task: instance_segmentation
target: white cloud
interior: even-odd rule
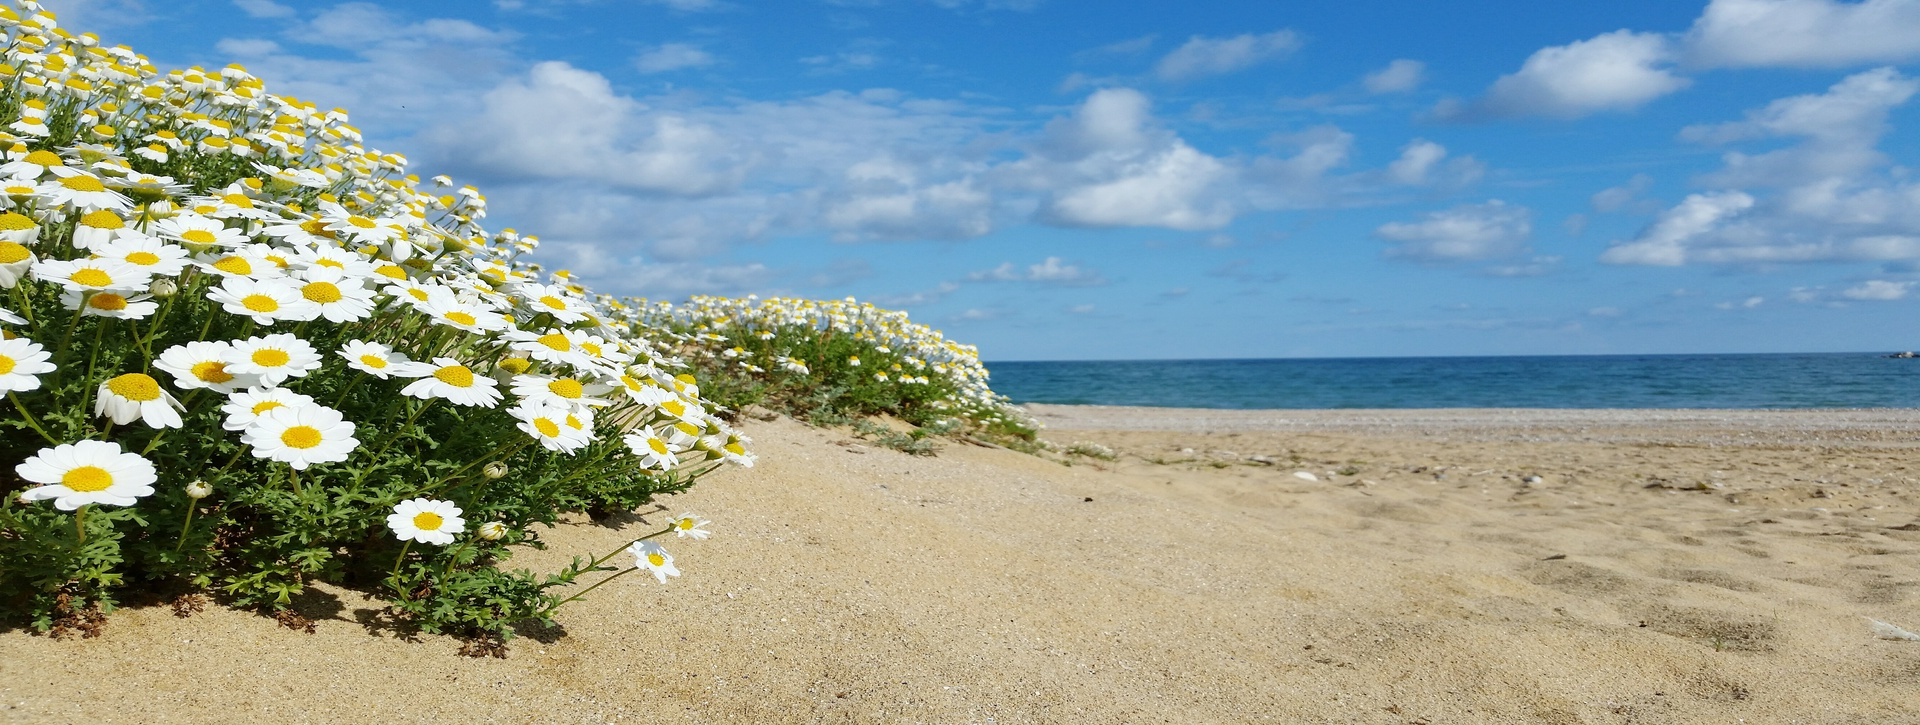
[[[1388,176],[1396,183],[1414,185],[1424,184],[1433,168],[1446,157],[1447,151],[1444,146],[1424,139],[1416,138],[1403,147],[1400,157],[1390,164],[1387,169]]]
[[[77,33],[103,28],[131,26],[145,24],[155,18],[144,0],[49,0],[41,3],[45,8],[56,13],[61,27]]]
[[[1248,68],[1267,60],[1287,55],[1298,49],[1302,43],[1296,34],[1289,29],[1263,34],[1244,34],[1228,38],[1212,38],[1194,35],[1184,44],[1161,59],[1155,68],[1156,75],[1163,80],[1180,81],[1231,73]]]
[[[698,12],[715,10],[725,7],[724,3],[714,0],[642,0],[647,4],[662,6],[678,12]]]
[[[1665,266],[1679,266],[1689,261],[1689,244],[1713,231],[1727,219],[1751,208],[1755,202],[1754,198],[1740,191],[1690,195],[1677,206],[1663,213],[1632,241],[1614,244],[1599,257],[1605,263]]]
[[[216,42],[216,49],[223,53],[242,58],[251,58],[269,56],[280,51],[282,46],[272,40],[253,38],[225,38]]]
[[[1422,83],[1425,77],[1426,65],[1420,61],[1408,59],[1398,59],[1389,63],[1386,67],[1368,74],[1363,79],[1362,83],[1368,92],[1376,94],[1401,93],[1414,90]]]
[[[1633,175],[1624,185],[1607,188],[1590,196],[1590,205],[1596,212],[1609,213],[1623,210],[1636,201],[1653,183],[1652,177],[1643,173]]]
[[[1096,306],[1092,304],[1078,304],[1069,307],[1067,311],[1072,314],[1089,314],[1097,310]]]
[[[1530,209],[1496,200],[1491,200],[1481,204],[1461,205],[1448,210],[1428,213],[1418,222],[1393,222],[1377,227],[1375,236],[1396,244],[1387,251],[1387,256],[1429,264],[1441,264],[1511,257],[1525,254],[1532,231]]]
[[[1064,286],[1091,286],[1105,284],[1106,280],[1096,272],[1066,263],[1059,257],[1049,256],[1041,262],[1023,268],[1017,267],[1009,261],[992,269],[972,273],[967,276],[968,282],[1028,282]]]
[[[1096,91],[1070,116],[1050,121],[1034,154],[1000,169],[997,175],[1007,183],[1027,186],[1048,197],[1042,208],[1042,219],[1067,226],[1154,226],[1187,230],[1219,228],[1232,220],[1237,210],[1226,197],[1236,171],[1225,162],[1197,150],[1153,121],[1147,97],[1132,89],[1119,88]]]
[[[1785,137],[1805,139],[1801,144],[1757,155],[1734,152],[1724,156],[1725,168],[1703,180],[1714,186],[1794,186],[1813,180],[1849,176],[1884,163],[1884,156],[1874,148],[1887,130],[1888,112],[1910,100],[1920,88],[1920,82],[1904,76],[1890,68],[1881,68],[1849,76],[1822,93],[1782,98],[1748,114],[1744,121],[1712,125],[1690,126],[1680,133],[1684,140],[1716,144],[1743,140]]]
[[[1714,304],[1716,309],[1724,310],[1751,309],[1757,308],[1765,302],[1764,296],[1751,296],[1739,301],[1725,301]]]
[[[1906,297],[1914,283],[1883,280],[1868,280],[1842,291],[1843,297],[1856,300],[1889,301],[1902,299]]]
[[[683,43],[667,43],[642,52],[634,61],[636,67],[641,73],[654,74],[686,69],[706,67],[715,64],[716,60],[712,54],[694,45]]]
[[[1689,61],[1702,66],[1735,67],[1774,66],[1803,67],[1835,67],[1858,64],[1908,61],[1920,56],[1920,4],[1907,0],[1865,0],[1861,2],[1837,2],[1833,0],[1713,0],[1685,36]]]
[[[1499,78],[1482,98],[1466,108],[1448,112],[1461,117],[1503,117],[1536,116],[1571,119],[1599,112],[1630,110],[1689,85],[1690,81],[1660,67],[1673,59],[1668,39],[1664,35],[1620,30],[1562,46],[1545,47],[1531,55],[1516,73]]]
[[[292,7],[270,0],[234,0],[234,4],[250,17],[255,18],[283,18],[295,15],[295,11]]]

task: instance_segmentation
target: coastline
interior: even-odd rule
[[[762,461],[663,502],[714,519],[712,540],[668,543],[685,575],[663,586],[631,576],[560,613],[565,637],[515,639],[508,659],[463,659],[449,637],[404,638],[365,623],[374,606],[352,591],[316,591],[298,603],[317,631],[296,633],[259,614],[216,607],[184,619],[157,605],[115,612],[98,639],[58,639],[0,630],[0,723],[98,720],[356,722],[370,712],[409,712],[476,721],[899,722],[1339,721],[1344,722],[1920,722],[1920,643],[1877,637],[1871,619],[1920,631],[1920,470],[1908,452],[1920,412],[1777,411],[1207,411],[1037,406],[1054,443],[1098,442],[1117,457],[1056,460],[950,442],[933,458],[911,456],[785,419],[750,423]],[[521,552],[509,565],[548,570],[574,554],[616,546],[654,512],[604,525],[574,519],[545,533],[550,550]]]

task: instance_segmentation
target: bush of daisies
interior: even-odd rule
[[[505,566],[514,545],[539,545],[539,528],[565,512],[616,513],[686,487],[720,465],[753,463],[746,440],[709,413],[714,407],[617,303],[523,261],[536,239],[480,227],[486,200],[474,189],[408,175],[402,157],[365,148],[345,112],[271,94],[241,67],[160,72],[133,51],[68,32],[34,2],[0,9],[6,33],[0,92],[0,409],[0,512],[0,616],[48,628],[123,600],[205,590],[238,605],[285,609],[316,581],[351,586],[387,599],[394,619],[425,631],[504,639],[516,621],[550,622],[556,608],[610,579],[638,570],[663,581],[679,572],[663,541],[706,537],[705,520],[688,513],[616,550],[580,557],[562,571],[542,576]]]
[[[682,304],[654,303],[643,305],[632,317],[636,324],[677,332],[678,354],[707,383],[705,395],[732,410],[756,404],[814,420],[889,414],[929,432],[970,433],[1007,441],[1032,441],[1039,424],[990,388],[988,370],[980,363],[977,348],[949,340],[939,331],[911,321],[905,312],[882,309],[850,298],[825,301],[788,298],[729,298],[696,296]]]

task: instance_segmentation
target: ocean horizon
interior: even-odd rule
[[[1036,403],[1238,409],[1456,408],[1920,408],[1920,359],[1891,358],[1887,352],[1777,353],[1302,358],[1075,361],[1002,361],[986,363],[994,389],[1017,403]]]

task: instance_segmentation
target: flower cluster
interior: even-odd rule
[[[417,625],[500,635],[514,617],[544,616],[544,585],[491,566],[534,534],[526,528],[571,510],[607,514],[683,488],[721,464],[753,465],[749,441],[712,414],[715,407],[626,307],[524,261],[538,238],[482,228],[487,199],[474,188],[408,174],[404,157],[367,148],[345,112],[274,94],[241,66],[160,72],[141,55],[59,27],[54,14],[24,0],[0,11],[6,39],[0,71],[0,387],[13,407],[0,448],[29,487],[0,496],[0,593],[0,617],[20,605],[44,626],[72,601],[111,603],[112,589],[170,577],[215,587],[238,602],[283,605],[310,580],[353,581],[397,548],[393,597]],[[444,546],[465,533],[459,552],[407,553],[414,541]],[[387,513],[393,538],[369,538]]]
[[[989,373],[979,359],[977,348],[947,339],[941,332],[911,321],[905,312],[882,309],[853,299],[820,301],[788,298],[728,298],[697,296],[680,305],[666,303],[636,304],[630,317],[637,325],[676,331],[681,353],[708,381],[709,395],[732,406],[769,401],[805,415],[808,406],[823,404],[838,414],[892,414],[917,424],[943,429],[970,428],[1022,439],[1031,439],[1038,424],[988,386]]]

